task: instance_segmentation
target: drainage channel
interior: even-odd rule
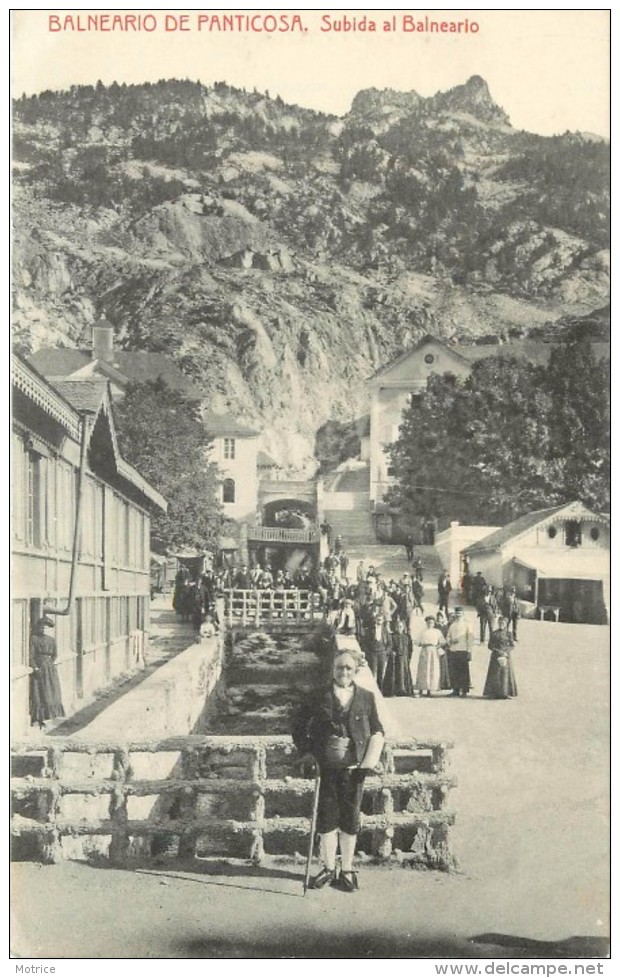
[[[288,734],[291,714],[307,693],[329,677],[333,655],[338,647],[350,647],[356,640],[338,636],[324,623],[308,625],[304,631],[253,630],[231,627],[227,633],[221,676],[193,733],[177,737],[122,740],[122,736],[83,744],[71,738],[40,744],[34,754],[40,761],[26,773],[24,763],[34,750],[15,749],[21,776],[13,779],[13,825],[14,857],[54,862],[67,858],[95,857],[123,865],[137,859],[242,859],[259,863],[269,858],[294,859],[307,850],[313,782],[302,776],[297,755]],[[453,869],[449,830],[455,817],[446,804],[454,782],[447,770],[450,743],[391,736],[388,722],[383,773],[365,781],[358,858],[419,868]],[[373,686],[367,667],[360,672],[360,684]]]

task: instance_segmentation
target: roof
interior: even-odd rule
[[[467,345],[446,343],[437,337],[427,334],[416,344],[405,351],[389,363],[381,367],[371,375],[370,380],[387,372],[421,348],[431,342],[444,346],[452,354],[472,364],[486,358],[495,357],[524,359],[533,364],[542,366],[547,364],[553,351],[557,348],[559,344],[527,339],[494,344],[475,344]],[[594,357],[598,360],[610,357],[610,344],[605,342],[592,342]]]
[[[78,411],[88,411],[94,413],[99,411],[108,389],[108,382],[102,378],[77,381],[58,381],[53,385],[72,405]]]
[[[544,521],[549,519],[567,510],[567,518],[571,515],[571,509],[576,506],[580,508],[579,516],[590,514],[594,517],[601,518],[592,511],[578,502],[572,502],[554,507],[534,511],[524,515],[492,533],[466,548],[464,552],[469,554],[502,548],[506,543],[517,538]]]
[[[116,473],[164,511],[168,508],[166,500],[136,469],[123,459],[119,453],[113,421],[111,417],[108,383],[101,379],[51,383],[18,354],[12,354],[12,377],[14,386],[28,398],[61,424],[76,441],[80,439],[84,424],[83,413],[103,415],[108,426]],[[95,422],[90,433],[91,443],[98,426]]]
[[[91,350],[48,347],[39,350],[30,356],[29,360],[40,373],[52,380],[65,379],[90,364],[99,363],[104,370],[106,365],[113,367],[130,382],[144,382],[162,379],[171,389],[183,392],[186,396],[196,400],[202,400],[205,394],[188,379],[169,355],[157,352],[114,350],[109,364],[104,358],[93,359]]]
[[[561,549],[525,548],[516,549],[512,559],[537,571],[539,576],[557,579],[599,579],[610,575],[610,558],[609,551],[596,548],[581,548],[577,550],[570,548]]]
[[[279,463],[271,456],[266,452],[264,450],[260,450],[257,454],[257,466],[262,467],[280,467]]]
[[[207,410],[202,413],[202,417],[206,430],[211,436],[254,437],[258,437],[260,433],[239,421],[231,415],[227,414],[220,414]]]

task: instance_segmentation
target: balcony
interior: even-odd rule
[[[320,539],[319,531],[316,527],[300,529],[296,529],[280,527],[258,526],[248,527],[248,542],[273,543],[308,544],[318,544]]]

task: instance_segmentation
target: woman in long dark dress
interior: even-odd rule
[[[382,688],[383,695],[387,697],[396,696],[413,696],[413,685],[410,670],[411,648],[411,640],[406,628],[405,623],[402,618],[395,618],[394,629],[391,636],[391,649],[388,656],[387,666]]]
[[[56,642],[51,633],[54,623],[52,619],[46,616],[36,621],[30,641],[30,661],[33,672],[31,678],[31,723],[43,727],[46,720],[65,716],[56,664],[57,654]]]
[[[491,652],[487,675],[483,693],[484,697],[504,699],[517,696],[517,687],[512,664],[512,651],[514,644],[514,640],[507,630],[507,619],[500,616],[497,623],[497,627],[491,634],[488,646]]]

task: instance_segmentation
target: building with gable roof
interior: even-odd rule
[[[468,558],[470,575],[481,572],[487,583],[496,586],[515,586],[519,598],[542,611],[552,610],[553,616],[563,621],[603,624],[609,621],[610,595],[610,524],[607,515],[596,513],[579,501],[528,513],[465,548],[462,554]]]
[[[536,365],[546,365],[557,344],[525,339],[508,342],[480,343],[470,345],[448,344],[428,334],[414,346],[374,373],[367,382],[370,402],[370,427],[368,453],[370,468],[370,504],[380,504],[386,492],[393,483],[393,479],[386,448],[398,438],[402,414],[413,398],[421,396],[426,389],[428,377],[432,374],[450,373],[464,380],[468,377],[475,363],[489,357],[515,357]],[[609,343],[596,341],[592,345],[595,356],[599,359],[609,356]],[[463,518],[458,513],[446,514],[446,520]]]
[[[58,658],[57,665],[66,715],[70,715],[86,704],[97,690],[109,685],[118,675],[142,667],[148,635],[150,591],[150,515],[155,510],[166,510],[166,500],[120,455],[112,418],[109,382],[102,377],[50,384],[27,360],[15,355],[12,360],[13,409],[12,460],[13,537],[12,544],[12,692],[14,732],[22,735],[29,729],[30,641],[32,627],[44,611],[54,620]]]
[[[169,355],[157,352],[117,350],[114,345],[114,327],[103,317],[92,327],[92,345],[89,349],[47,347],[39,349],[29,357],[29,361],[39,373],[52,383],[71,381],[77,382],[99,378],[108,381],[113,399],[121,398],[129,383],[163,380],[169,388],[194,401],[202,401],[206,395],[188,379]]]

